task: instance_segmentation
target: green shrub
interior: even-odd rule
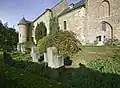
[[[9,66],[2,64],[2,66],[0,66],[0,76],[5,77],[1,79],[3,80],[1,81],[0,81],[1,83],[0,82],[0,88],[62,88],[64,87],[60,84],[56,84],[58,83],[54,81],[49,79],[49,80],[43,77],[38,76],[34,74],[32,74],[28,72],[24,71],[9,67]],[[1,84],[2,83],[2,86]]]
[[[60,55],[67,56],[71,56],[79,51],[81,49],[79,47],[80,43],[76,38],[74,33],[69,31],[63,31],[61,30],[55,33],[56,34],[51,35],[47,38],[46,47],[56,47],[57,48]]]
[[[17,68],[11,67],[3,63],[2,58],[2,54],[0,54],[0,88],[63,88],[63,85],[62,84],[58,84],[56,81],[49,79],[44,78],[46,77],[42,77],[39,75],[34,74],[34,73],[35,72],[35,74],[37,70],[38,71],[40,72],[39,69],[39,67],[37,67],[38,65],[35,66],[35,65],[32,65],[33,63],[31,63],[31,65],[29,64],[29,67],[28,64],[26,65],[30,68],[27,70]],[[31,70],[30,70],[31,66],[32,66],[33,66],[33,69],[33,70]],[[38,68],[36,71],[35,70],[34,72],[34,69],[34,68]],[[32,73],[29,72],[31,71],[33,72],[33,75]],[[16,55],[18,54],[17,52]],[[26,67],[25,69],[27,69]]]
[[[105,39],[104,41],[104,45],[109,46],[115,46],[120,45],[120,41],[118,39],[114,38],[115,39]]]
[[[26,54],[19,52],[15,52],[11,54],[11,55],[13,59],[13,60],[20,61],[32,61],[32,59],[30,55],[31,54]]]
[[[70,81],[68,83],[65,88],[120,88],[120,83],[119,85],[120,77],[119,75],[118,75],[107,73],[101,73],[97,71],[93,70],[89,68],[77,68],[79,69],[74,69],[74,71],[72,73],[72,77]]]
[[[31,50],[31,46],[32,47],[36,45],[31,41],[27,41],[21,44],[24,45],[25,49],[25,52],[26,54],[30,54]]]
[[[46,52],[46,41],[47,37],[45,37],[41,39],[38,41],[37,47],[40,53],[42,53]]]
[[[113,50],[114,57],[116,58],[120,58],[120,47],[117,47],[117,48]]]
[[[35,45],[32,41],[27,41],[23,43],[25,46],[25,48],[30,48]]]
[[[89,62],[87,67],[83,66],[79,68],[73,69],[72,70],[72,75],[67,83],[66,87],[64,88],[120,88],[120,82],[119,84],[120,78],[120,63],[118,63],[114,61],[111,59],[103,59],[99,60],[93,60]]]
[[[3,61],[2,57],[3,59],[3,53],[4,52],[0,51],[0,62],[4,62]]]
[[[113,60],[117,62],[120,62],[120,47],[118,47],[114,49],[113,52]]]
[[[88,63],[88,66],[93,69],[96,70],[101,71],[99,72],[107,73],[120,74],[120,68],[119,70],[120,66],[119,63],[120,65],[120,63],[115,61],[112,59],[102,59],[104,60],[97,59],[99,60],[94,60]]]

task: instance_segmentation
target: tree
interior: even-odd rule
[[[3,25],[2,21],[0,19],[0,25]]]
[[[8,22],[6,22],[5,24],[4,22],[4,27],[7,28],[8,28]]]
[[[70,56],[70,57],[75,54],[80,50],[82,50],[80,48],[81,42],[80,44],[79,40],[77,40],[74,33],[69,31],[63,31],[61,30],[59,31],[54,34],[48,36],[46,42],[47,43],[45,43],[47,48],[50,47],[56,47],[57,48],[60,55],[65,56]]]
[[[37,26],[35,32],[35,38],[38,44],[38,41],[47,35],[47,29],[44,23],[45,22],[40,22],[40,24],[37,24]]]
[[[0,49],[2,49],[6,51],[11,51],[15,49],[17,45],[18,39],[18,34],[15,29],[11,28],[7,28],[1,24],[0,25]]]
[[[58,19],[57,17],[52,17],[50,20],[50,34],[53,34],[57,32],[58,30],[59,32],[59,28]]]

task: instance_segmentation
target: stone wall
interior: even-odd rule
[[[86,31],[87,33],[86,38],[89,43],[92,43],[96,38],[96,36],[103,34],[102,30],[102,26],[101,22],[104,21],[108,22],[109,24],[109,25],[107,24],[106,26],[105,37],[110,38],[112,38],[112,34],[111,29],[112,31],[111,26],[113,29],[113,37],[117,37],[115,38],[120,39],[120,24],[119,26],[120,22],[120,0],[88,0],[88,3],[86,3],[87,8],[86,9],[87,18],[86,18],[87,20],[86,25],[87,23],[86,27],[87,25],[87,31]]]
[[[28,40],[31,41],[32,41],[32,32],[33,28],[32,30],[33,26],[30,22],[30,24],[28,24]]]
[[[32,36],[34,39],[35,44],[36,43],[35,36],[35,31],[37,24],[41,23],[39,22],[44,22],[47,29],[47,34],[49,34],[49,22],[51,17],[51,13],[50,10],[46,10],[43,14],[34,21],[33,24],[34,27],[32,32]]]
[[[31,50],[30,54],[32,58],[33,63],[34,62],[38,62],[38,61],[40,58],[40,54],[37,49],[37,47],[32,47]]]
[[[59,15],[62,11],[68,7],[67,5],[67,1],[65,0],[61,0],[61,2],[60,2],[52,8],[51,9],[53,13],[54,18],[55,17]]]
[[[86,2],[86,6],[81,8],[81,7],[71,11],[59,17],[59,25],[61,30],[64,30],[64,21],[66,21],[67,30],[75,32],[76,36],[80,41],[82,44],[89,43],[93,43],[96,39],[97,36],[102,35],[102,37],[109,38],[116,37],[114,38],[120,39],[120,19],[120,0],[89,0]],[[33,26],[34,26],[33,31],[32,28],[32,27],[28,27],[25,25],[19,25],[19,43],[22,43],[26,41],[28,36],[29,35],[30,39],[32,35],[33,38],[35,43],[36,43],[35,36],[35,30],[38,23],[43,22],[44,22],[47,29],[47,34],[49,34],[49,25],[50,19],[53,12],[53,16],[55,16],[59,15],[62,11],[68,7],[66,1],[67,0],[62,0],[61,2],[56,5],[50,10],[48,9],[42,14],[34,21],[33,22]],[[109,23],[107,24],[106,25],[106,30],[104,33],[102,30],[102,23],[103,21]],[[32,30],[32,34],[31,34],[31,30]],[[113,30],[113,31],[110,30],[114,29]],[[29,31],[29,34],[28,33]]]
[[[66,30],[67,30],[71,31],[75,33],[78,40],[79,38],[80,42],[84,44],[85,40],[85,25],[84,27],[85,23],[85,8],[83,7],[81,7],[77,9],[63,15],[59,17],[59,26],[61,30],[65,30],[64,27],[64,21],[66,21]]]
[[[19,25],[18,28],[19,26],[18,30],[19,28],[19,43],[23,43],[27,41],[27,37],[28,37],[27,33],[28,31],[28,27],[25,25]]]

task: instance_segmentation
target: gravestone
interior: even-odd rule
[[[21,52],[24,53],[25,53],[25,45],[21,45]]]
[[[44,62],[48,62],[48,57],[47,53],[44,53]]]
[[[58,52],[56,47],[50,47],[48,48],[47,48],[48,62],[48,67],[55,68],[59,68],[63,66],[64,66],[64,58],[62,56],[58,55]]]
[[[17,44],[17,51],[20,51],[20,44]]]
[[[31,49],[31,53],[30,53],[33,60],[33,62],[38,62],[38,59],[40,59],[40,54],[37,50],[36,47],[32,47]]]

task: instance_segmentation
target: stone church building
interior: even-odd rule
[[[78,2],[74,4],[72,3],[69,5],[67,5],[67,1],[65,0],[61,0],[58,4],[53,7],[49,9],[48,9],[33,21],[32,22],[28,21],[23,17],[19,23],[18,25],[19,29],[19,44],[29,40],[30,39],[32,39],[36,44],[35,35],[35,31],[37,24],[38,24],[43,21],[47,29],[47,34],[49,34],[50,33],[49,28],[50,19],[53,17],[58,17],[59,24],[60,30],[67,30],[72,31],[76,34],[76,38],[80,40],[80,41],[83,45],[88,44],[94,44],[94,41],[98,40],[98,45],[103,45],[103,42],[106,38],[109,39],[115,38],[120,39],[120,0],[81,0]],[[19,47],[21,47],[20,45]]]

